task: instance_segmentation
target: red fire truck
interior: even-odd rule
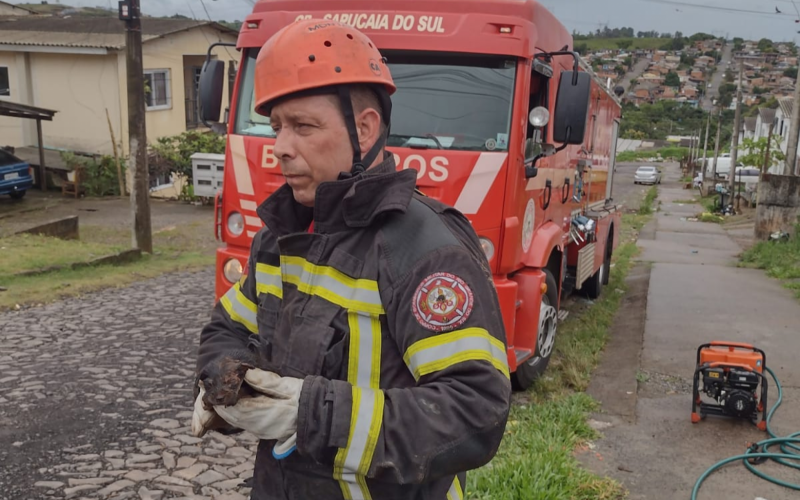
[[[284,182],[278,161],[273,154],[274,134],[268,119],[253,112],[254,66],[260,47],[280,28],[299,19],[336,19],[365,32],[387,58],[396,86],[388,150],[394,154],[399,169],[417,169],[419,190],[456,208],[468,217],[475,228],[492,269],[506,327],[509,365],[517,388],[526,388],[545,370],[554,348],[560,297],[575,290],[596,298],[608,280],[610,256],[617,245],[620,216],[611,194],[620,106],[617,97],[576,54],[570,32],[547,10],[534,0],[303,0],[259,0],[243,24],[236,47],[241,53],[241,62],[231,86],[229,106],[220,122],[225,64],[214,58],[212,46],[201,76],[201,114],[207,125],[228,134],[223,187],[216,201],[216,234],[226,245],[217,252],[216,295],[218,299],[241,276],[253,235],[263,226],[255,208]]]

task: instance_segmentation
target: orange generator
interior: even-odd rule
[[[623,89],[599,78],[575,51],[570,31],[536,0],[259,0],[243,23],[236,45],[241,59],[236,67],[225,69],[225,63],[211,54],[220,43],[212,44],[200,78],[200,116],[206,126],[228,135],[223,186],[216,200],[216,235],[225,244],[217,250],[216,295],[217,300],[242,276],[253,237],[263,224],[255,208],[284,183],[278,159],[272,154],[275,135],[268,118],[254,113],[254,63],[263,44],[283,26],[302,19],[336,20],[366,33],[385,57],[397,87],[387,150],[394,154],[398,169],[416,169],[418,190],[459,210],[470,220],[482,244],[500,300],[508,346],[508,361],[516,388],[527,388],[545,369],[553,351],[561,296],[575,289],[594,299],[608,282],[611,256],[619,241],[620,207],[613,201],[611,189]],[[222,104],[226,74],[229,78],[229,104]]]
[[[749,420],[761,430],[766,430],[768,382],[763,373],[765,365],[765,352],[751,345],[743,343],[716,341],[699,346],[697,353],[697,367],[694,373],[693,382],[692,423],[697,423],[708,415],[724,416]],[[714,403],[704,402],[700,392],[713,399]],[[702,387],[699,385],[702,377]],[[759,422],[759,412],[762,416]]]

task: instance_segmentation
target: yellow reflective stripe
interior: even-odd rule
[[[255,277],[256,281],[256,287],[257,293],[261,294],[263,293],[273,295],[282,300],[283,293],[281,279],[281,268],[262,263],[256,263],[256,273]]]
[[[489,362],[509,378],[509,372],[505,347],[502,342],[491,336],[484,328],[468,328],[430,337],[419,341],[408,348],[403,358],[416,380],[425,375],[436,372],[465,361],[480,360]]]
[[[257,305],[251,301],[241,292],[239,283],[235,283],[229,290],[219,301],[232,320],[242,324],[250,333],[258,334],[257,321]]]
[[[380,315],[385,313],[378,288],[377,281],[365,279],[354,279],[331,267],[314,265],[301,257],[281,256],[281,269],[284,281],[295,285],[301,292],[321,297],[345,309],[358,311],[368,314]]]
[[[461,487],[460,482],[457,476],[456,476],[447,494],[447,500],[463,500],[463,491]]]
[[[334,476],[339,482],[345,499],[350,500],[372,499],[365,480],[370,467],[381,430],[385,398],[383,393],[379,388],[380,377],[381,327],[379,317],[375,315],[368,315],[352,310],[347,312],[350,334],[348,364],[348,381],[352,386],[352,401],[350,430],[346,447],[338,449],[334,462]]]

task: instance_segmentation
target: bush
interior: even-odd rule
[[[125,193],[120,193],[119,184],[119,180],[116,163],[114,157],[110,156],[103,156],[98,159],[76,155],[71,152],[61,152],[62,158],[71,170],[82,169],[81,184],[85,189],[88,196],[119,196]],[[120,159],[120,166],[124,180],[127,167],[124,159]]]
[[[166,173],[177,173],[184,177],[186,181],[182,187],[181,198],[190,199],[194,197],[189,189],[192,185],[192,163],[191,156],[196,153],[225,154],[226,137],[210,132],[188,131],[176,136],[158,138],[156,144],[151,145],[148,157],[149,167],[151,174],[158,175]]]

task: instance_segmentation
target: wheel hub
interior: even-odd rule
[[[539,357],[546,358],[551,354],[554,345],[557,323],[557,313],[555,308],[543,301],[540,307],[539,329],[538,336],[538,353]]]

